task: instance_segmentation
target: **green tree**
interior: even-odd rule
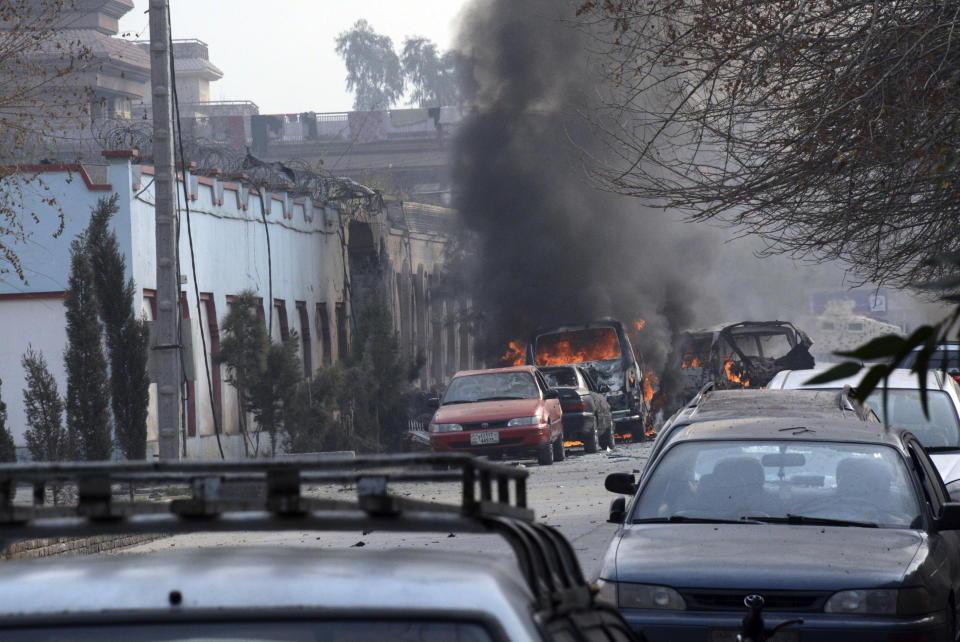
[[[0,397],[0,462],[15,462],[17,459],[15,446],[12,434],[6,425],[7,419],[7,410],[5,402]],[[2,386],[2,381],[0,381],[0,386]]]
[[[217,360],[229,368],[225,380],[237,389],[243,411],[252,413],[261,430],[267,432],[270,439],[269,454],[274,455],[286,418],[294,416],[298,385],[303,374],[297,358],[298,339],[294,333],[285,343],[275,344],[270,341],[258,309],[261,304],[253,291],[245,291],[235,298],[223,322],[220,349]],[[256,449],[259,450],[259,432]]]
[[[404,83],[400,60],[393,48],[392,40],[388,37],[376,33],[366,20],[360,19],[350,29],[339,34],[336,39],[336,51],[343,59],[347,69],[346,84],[348,91],[354,92],[354,110],[369,110],[386,109],[393,106],[403,94]]]
[[[135,285],[132,277],[125,281],[126,264],[117,242],[116,236],[109,226],[112,216],[118,211],[117,198],[116,194],[109,198],[101,198],[93,211],[87,231],[87,242],[94,279],[94,288],[100,316],[103,322],[110,367],[111,401],[118,446],[126,459],[141,460],[146,458],[147,418],[149,398],[149,378],[147,367],[149,336],[146,323],[134,314]]]
[[[102,329],[98,316],[97,302],[94,290],[94,274],[85,238],[81,235],[71,243],[71,270],[65,303],[66,311],[66,330],[68,342],[64,357],[67,376],[66,410],[68,431],[77,444],[77,457],[83,460],[105,460],[110,458],[112,451],[111,423],[109,413],[110,395],[107,372],[107,366],[102,347]]]
[[[455,52],[449,51],[441,55],[433,42],[421,37],[405,38],[401,59],[404,75],[412,90],[410,98],[411,103],[423,107],[433,107],[459,105],[461,101],[459,78],[461,74],[459,58]]]
[[[25,441],[34,461],[58,461],[70,459],[74,456],[71,440],[63,426],[63,416],[64,404],[60,397],[55,379],[50,373],[43,355],[34,351],[31,346],[23,356],[21,362],[26,372],[26,387],[23,392],[27,429],[25,433]]]

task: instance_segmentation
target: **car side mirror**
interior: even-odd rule
[[[552,388],[545,391],[544,395],[544,399],[559,399],[560,396],[558,391]]]
[[[951,501],[947,503],[943,504],[940,514],[936,520],[936,525],[939,530],[960,530],[960,502]]]
[[[440,401],[439,397],[434,396],[426,399],[426,404],[427,408],[434,410],[438,409],[440,406]]]
[[[605,479],[604,485],[606,490],[615,493],[627,495],[633,495],[637,488],[635,479],[632,473],[611,473]]]
[[[619,497],[611,501],[608,520],[606,520],[610,523],[622,524],[624,522],[626,510],[626,498],[622,497]]]
[[[602,384],[597,387],[598,392],[602,394],[605,394],[610,392],[610,388],[607,384]]]

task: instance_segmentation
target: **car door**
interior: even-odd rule
[[[556,432],[560,432],[562,438],[562,409],[558,398],[548,399],[545,396],[547,392],[550,388],[540,371],[536,370],[534,373],[537,383],[541,390],[541,393],[544,398],[544,405],[547,410],[550,424],[550,439],[552,442],[553,436]]]
[[[960,531],[930,529],[930,555],[934,562],[931,566],[938,571],[924,580],[932,584],[942,582],[949,585],[944,588],[955,595],[960,595]],[[938,515],[944,503],[951,500],[936,467],[914,435],[909,435],[905,441],[916,473],[921,482],[924,496],[932,515]],[[955,615],[955,622],[960,620],[960,610]],[[955,609],[960,607],[955,603]]]
[[[597,384],[585,369],[577,368],[578,374],[583,380],[585,386],[592,401],[592,406],[595,412],[597,424],[597,429],[598,433],[603,434],[612,423],[612,412],[604,395],[600,393]]]

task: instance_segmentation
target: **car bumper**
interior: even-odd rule
[[[538,447],[549,442],[549,429],[547,424],[542,424],[538,426],[528,426],[508,428],[502,428],[489,431],[465,431],[446,433],[430,433],[431,448],[436,452],[465,452],[479,454],[499,453],[512,451],[525,452],[533,451]],[[477,445],[471,444],[471,433],[478,432],[494,432],[499,433],[499,442],[495,444],[483,444]]]
[[[590,413],[566,412],[562,416],[564,437],[569,440],[584,437],[592,432],[597,428],[596,423],[596,416]]]
[[[859,616],[845,614],[771,612],[763,614],[767,628],[771,628],[781,622],[802,617],[804,623],[785,627],[770,641],[805,642],[944,642],[952,639],[944,612],[912,617]],[[649,642],[716,642],[734,639],[746,612],[718,612],[657,611],[632,609],[620,609],[633,630],[642,632]]]
[[[628,409],[613,411],[612,414],[614,423],[617,423],[631,421],[640,421],[641,417]]]

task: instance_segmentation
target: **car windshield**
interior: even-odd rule
[[[542,371],[547,382],[550,387],[577,387],[577,382],[576,375],[572,368],[564,368],[556,370]]]
[[[957,414],[948,394],[942,391],[927,391],[929,416],[924,415],[919,391],[910,389],[890,389],[888,393],[886,411],[889,418],[889,423],[909,429],[919,440],[925,448],[940,447],[960,447],[960,425]],[[876,412],[879,418],[884,421],[883,390],[876,390],[868,398],[867,402]]]
[[[693,441],[677,444],[667,450],[651,472],[639,495],[632,517],[633,521],[702,520],[764,521],[798,523],[838,522],[887,527],[916,527],[921,511],[903,459],[890,447],[875,444],[787,441],[732,441]]]
[[[540,335],[536,341],[536,363],[541,366],[560,365],[615,359],[621,357],[621,349],[616,330],[611,327],[604,327]]]
[[[532,374],[528,372],[499,372],[460,376],[453,379],[450,384],[443,399],[443,404],[474,402],[486,400],[539,398],[539,389]]]

